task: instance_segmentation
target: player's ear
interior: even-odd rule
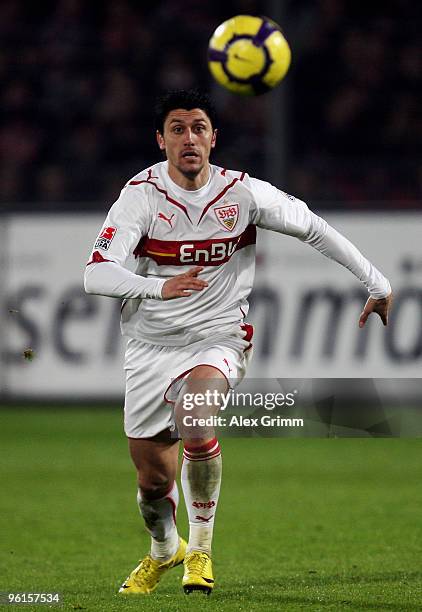
[[[156,137],[157,143],[160,149],[163,151],[165,150],[165,142],[164,138],[161,133],[157,130],[156,133]]]
[[[214,148],[216,146],[217,130],[218,129],[214,129],[213,132],[211,143],[211,148]]]

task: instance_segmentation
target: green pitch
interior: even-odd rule
[[[180,584],[182,568],[177,568],[164,577],[156,593],[143,599],[124,599],[116,594],[118,587],[148,548],[149,539],[141,525],[135,502],[136,484],[121,428],[121,416],[118,410],[56,408],[43,410],[8,409],[0,411],[1,431],[0,435],[2,483],[0,501],[2,532],[0,591],[61,592],[64,607],[16,606],[10,610],[42,610],[53,609],[99,611],[152,610],[156,611],[317,610],[422,610],[422,440],[394,439],[223,439],[223,485],[216,525],[214,547],[215,590],[210,599],[200,594],[183,595]],[[179,524],[182,535],[187,533],[184,505],[179,506]]]

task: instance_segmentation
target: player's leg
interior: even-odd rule
[[[178,548],[179,540],[175,521],[178,502],[179,498],[176,480],[176,474],[178,463],[178,440],[171,439],[169,430],[165,430],[153,438],[145,439],[139,439],[129,438],[129,450],[137,471],[138,487],[137,499],[139,508],[147,529],[151,536],[151,556],[156,559],[165,560],[173,556]]]
[[[151,551],[139,564],[122,585],[120,592],[128,594],[149,594],[156,588],[163,573],[169,569],[183,562],[187,545],[178,535],[176,524],[176,512],[179,498],[176,481],[175,481],[178,462],[178,440],[171,439],[170,432],[167,430],[152,438],[144,439],[129,438],[129,447],[131,456],[137,470],[138,482],[138,492],[137,499],[140,511],[147,529],[151,536]]]
[[[185,574],[183,580],[185,592],[198,589],[210,592],[214,584],[211,561],[211,549],[213,530],[220,489],[222,472],[222,462],[219,444],[212,426],[205,427],[192,425],[197,418],[208,418],[217,414],[219,407],[218,395],[205,405],[195,405],[195,394],[204,394],[208,391],[210,395],[225,393],[228,387],[227,379],[219,370],[210,366],[202,365],[194,368],[187,377],[179,393],[175,408],[175,420],[183,441],[184,448],[181,480],[190,526],[188,547],[185,563]],[[184,399],[188,397],[190,410],[187,411]],[[189,417],[187,426],[185,416]]]

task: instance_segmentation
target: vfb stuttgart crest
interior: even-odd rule
[[[228,203],[223,206],[218,207],[214,209],[217,218],[220,223],[225,229],[229,231],[233,231],[237,223],[239,215],[239,203]]]

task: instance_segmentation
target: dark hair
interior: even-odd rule
[[[173,90],[169,91],[157,100],[155,108],[155,128],[163,135],[164,123],[166,118],[170,112],[175,109],[181,109],[190,110],[198,108],[204,111],[210,120],[212,127],[215,128],[217,119],[215,108],[208,94],[195,89],[185,90],[182,89],[178,90]]]

